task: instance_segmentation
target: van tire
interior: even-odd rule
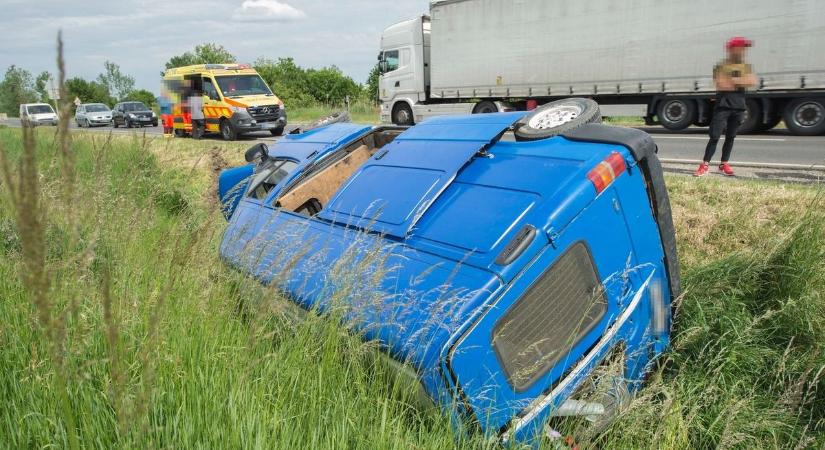
[[[825,133],[825,98],[802,98],[793,100],[784,107],[783,118],[787,127],[794,135],[811,136],[817,135]]]
[[[694,100],[665,98],[660,101],[657,106],[657,117],[660,124],[665,128],[669,130],[676,131],[682,130],[688,127],[696,121],[697,111],[697,107]]]
[[[398,125],[414,125],[414,117],[411,109],[409,105],[403,101],[395,104],[392,111],[391,119],[393,124]]]
[[[593,100],[582,98],[569,98],[548,103],[539,107],[523,117],[516,123],[514,133],[517,140],[524,141],[540,140],[561,134],[591,123],[601,123],[602,119],[598,104]],[[547,115],[556,114],[555,119]],[[563,114],[562,118],[557,117],[559,113]],[[559,120],[564,120],[560,123],[553,123]]]
[[[233,141],[237,139],[237,134],[232,125],[227,119],[221,119],[219,126],[220,134],[224,141]]]
[[[283,135],[284,130],[284,126],[279,127],[274,129],[271,129],[270,132],[273,136],[279,136]]]

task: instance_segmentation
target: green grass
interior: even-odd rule
[[[204,150],[203,144],[186,140],[116,138],[108,144],[104,136],[75,132],[66,157],[55,151],[61,144],[52,129],[36,129],[37,176],[16,164],[25,153],[19,129],[1,129],[0,149],[9,161],[13,180],[20,175],[40,188],[40,207],[27,196],[26,211],[43,211],[32,218],[43,227],[22,228],[6,180],[0,190],[0,448],[70,447],[75,435],[80,448],[368,448],[429,449],[494,447],[478,435],[456,439],[447,420],[438,411],[416,408],[414,385],[382,364],[375,347],[351,335],[335,321],[310,315],[303,321],[291,320],[292,311],[277,293],[225,267],[218,258],[218,245],[225,225],[214,200],[214,171],[241,160],[241,146],[231,145]],[[825,217],[822,200],[809,188],[768,183],[731,183],[675,177],[669,179],[684,271],[685,295],[679,306],[672,351],[637,399],[604,434],[579,444],[585,448],[822,448],[825,415]],[[46,270],[42,278],[33,278],[38,260]],[[33,252],[41,238],[43,257]]]
[[[317,105],[317,106],[287,109],[287,116],[290,123],[306,122],[310,122],[329,115],[335,112],[347,110],[346,106],[340,105]],[[369,102],[358,101],[352,103],[348,109],[353,123],[377,124],[380,122],[379,113],[379,107]]]

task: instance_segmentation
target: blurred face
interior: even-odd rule
[[[730,60],[737,63],[743,61],[745,57],[747,49],[746,47],[733,47],[728,50],[728,55]]]

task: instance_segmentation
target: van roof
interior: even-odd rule
[[[206,73],[214,75],[245,74],[258,74],[250,64],[227,63],[222,64],[200,64],[180,67],[169,69],[165,72],[164,77],[169,78],[192,74],[202,73]]]

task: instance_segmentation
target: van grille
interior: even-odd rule
[[[517,392],[525,390],[556,365],[563,356],[601,321],[607,309],[606,299],[588,249],[584,243],[580,242],[570,247],[527,291],[505,314],[495,325],[493,331],[493,345],[510,383]]]
[[[258,122],[268,122],[277,120],[280,116],[280,109],[278,105],[272,105],[254,106],[247,109],[250,115]]]

